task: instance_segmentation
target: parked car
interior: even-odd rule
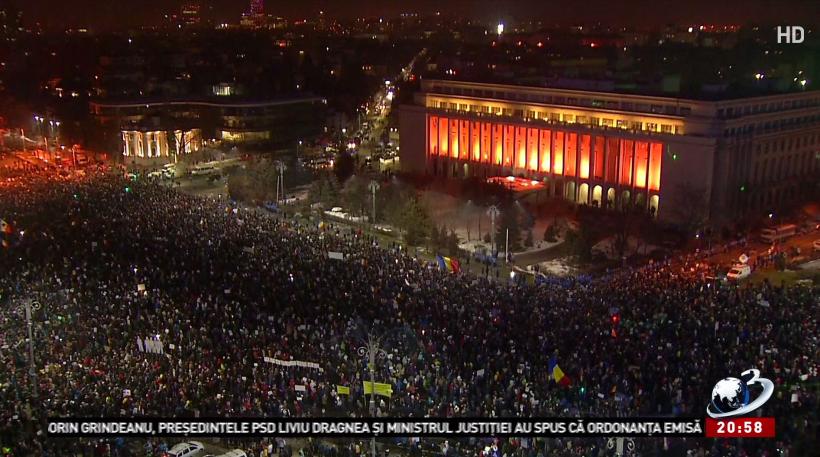
[[[204,450],[204,446],[201,442],[194,441],[175,444],[170,450],[165,453],[165,457],[193,457],[200,453],[200,452]]]

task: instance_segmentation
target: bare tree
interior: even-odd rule
[[[684,183],[677,186],[673,194],[669,205],[671,215],[675,222],[685,231],[687,235],[694,233],[704,226],[707,220],[708,212],[708,202],[705,189],[696,187],[689,183]]]

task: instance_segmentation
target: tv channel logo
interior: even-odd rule
[[[786,43],[787,44],[799,44],[804,42],[805,38],[805,29],[801,26],[777,26],[777,43],[780,44]]]
[[[774,389],[774,384],[770,379],[760,377],[760,371],[755,368],[742,372],[740,378],[728,377],[717,382],[712,391],[711,401],[707,406],[707,414],[714,419],[740,416],[748,414],[762,407],[772,396]]]

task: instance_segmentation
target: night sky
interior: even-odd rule
[[[428,13],[437,11],[485,20],[493,20],[499,17],[538,18],[551,23],[589,23],[598,21],[616,25],[642,25],[703,22],[732,23],[760,22],[809,25],[816,24],[820,15],[820,0],[536,0],[300,0],[296,1],[266,0],[265,7],[267,13],[292,18],[309,16],[322,9],[335,17],[370,16],[387,16],[409,11]],[[23,11],[25,24],[30,25],[38,21],[44,28],[89,27],[96,29],[115,29],[157,23],[165,12],[177,10],[183,0],[1,0],[15,5]],[[221,22],[237,22],[240,14],[247,9],[249,0],[199,0],[205,14]]]

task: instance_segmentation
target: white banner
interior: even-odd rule
[[[344,260],[345,257],[343,253],[339,252],[334,252],[330,251],[329,253],[328,251],[328,258],[331,259],[340,260]]]
[[[292,360],[284,360],[268,357],[267,356],[263,358],[266,363],[282,366],[290,367],[294,366],[315,369],[320,370],[318,371],[323,372],[323,370],[318,363],[302,361]]]
[[[146,337],[144,339],[138,336],[136,339],[137,347],[140,352],[150,353],[155,354],[164,354],[164,345],[159,339]]]

